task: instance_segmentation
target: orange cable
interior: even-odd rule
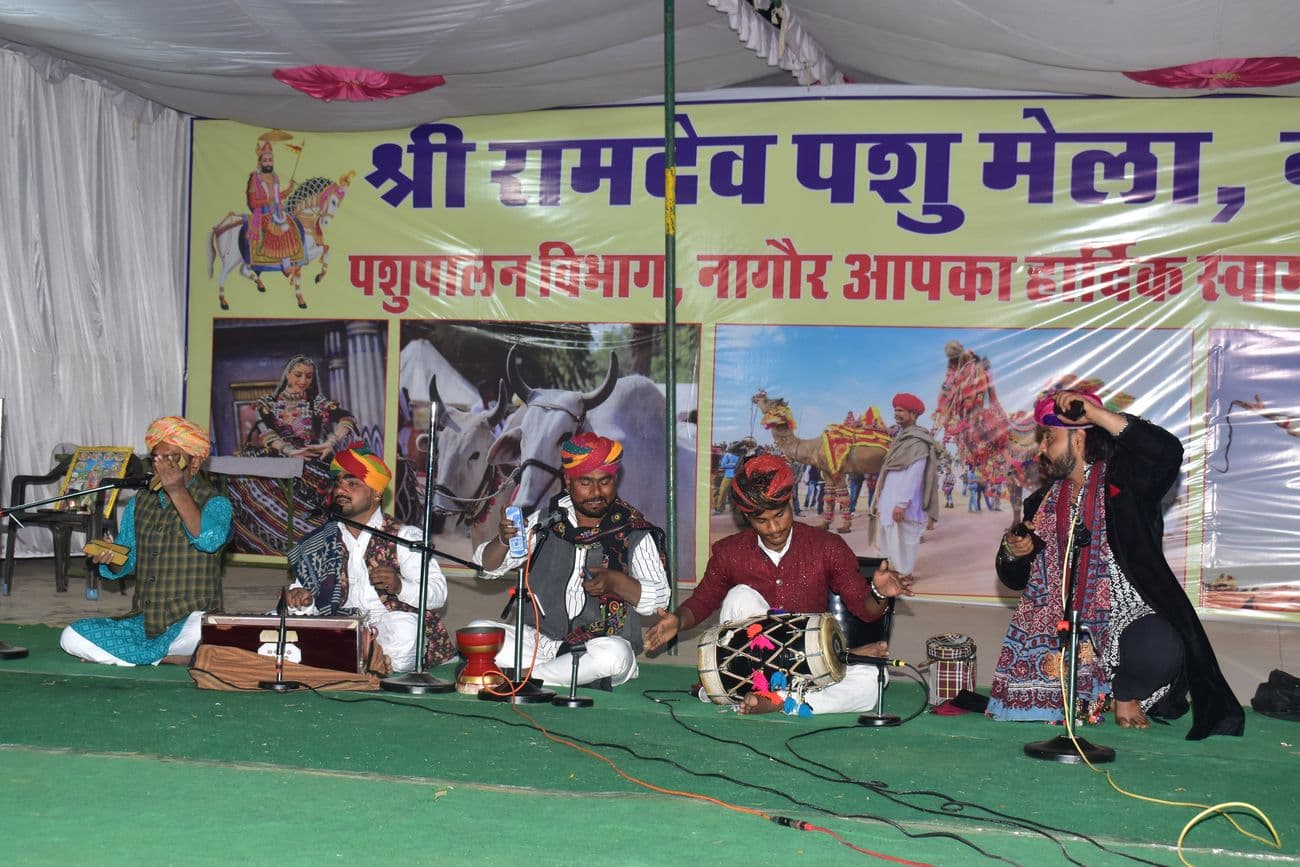
[[[626,781],[657,793],[710,803],[724,809],[754,816],[803,831],[813,831],[827,834],[845,846],[860,853],[910,867],[932,867],[925,862],[918,862],[890,856],[849,843],[834,831],[806,822],[788,819],[698,793],[662,787],[633,776],[624,771],[612,760],[606,756],[582,745],[552,733],[517,706],[513,706],[514,711],[521,716],[536,730],[549,740],[590,756],[608,765],[618,776]]]

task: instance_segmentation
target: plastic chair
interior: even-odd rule
[[[106,519],[103,515],[107,491],[98,493],[94,508],[87,513],[57,511],[47,507],[6,513],[6,548],[0,592],[7,597],[11,591],[17,534],[23,527],[45,527],[51,531],[54,543],[55,581],[56,592],[66,592],[73,553],[71,547],[72,532],[82,532],[89,538],[99,538],[106,529],[116,534],[117,522],[115,512]],[[72,458],[71,454],[60,455],[55,467],[44,475],[18,475],[13,478],[9,503],[20,504],[33,497],[27,493],[29,488],[55,483],[65,475]],[[99,582],[98,567],[86,559],[86,599],[98,600]],[[143,465],[137,455],[132,457],[128,465],[128,476],[142,475]],[[125,586],[119,586],[120,592],[125,592]],[[105,483],[116,480],[106,478]]]

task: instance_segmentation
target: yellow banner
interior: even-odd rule
[[[422,510],[429,401],[438,396],[453,422],[438,434],[439,547],[466,557],[506,500],[541,508],[555,491],[555,436],[585,425],[626,439],[624,495],[658,522],[666,517],[663,456],[670,431],[679,444],[679,579],[697,579],[712,541],[737,527],[727,507],[723,455],[775,449],[797,463],[802,519],[838,528],[857,554],[880,554],[863,521],[873,494],[894,394],[916,394],[939,446],[940,518],[925,531],[916,566],[918,593],[954,598],[1005,596],[991,568],[998,540],[1038,481],[1031,410],[1037,394],[1072,377],[1095,382],[1106,400],[1174,432],[1186,452],[1165,516],[1165,551],[1196,605],[1268,618],[1300,610],[1300,512],[1295,502],[1300,406],[1300,244],[1288,227],[1300,189],[1300,124],[1286,99],[1150,100],[1007,98],[694,103],[679,106],[675,178],[665,178],[661,110],[653,105],[447,120],[397,132],[329,134],[257,129],[223,121],[194,122],[188,415],[211,418],[218,455],[305,458],[309,469],[301,480],[239,479],[240,551],[275,554],[304,529],[331,450],[364,440],[398,467],[394,510],[416,522]],[[677,287],[676,421],[666,423],[663,285]],[[676,276],[665,277],[664,189],[676,197]],[[563,421],[528,397],[543,390],[576,401]],[[291,386],[294,365],[313,382],[305,391]],[[858,446],[837,425],[868,432]],[[770,414],[781,400],[787,424]]]

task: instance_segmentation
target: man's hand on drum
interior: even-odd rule
[[[884,641],[877,641],[854,647],[849,649],[849,653],[854,656],[861,656],[884,659],[889,657],[889,651],[888,642]]]
[[[912,589],[913,579],[911,575],[901,575],[890,567],[888,560],[884,560],[877,568],[871,580],[877,592],[887,599],[905,595],[910,596],[915,595]]]
[[[657,621],[644,634],[644,644],[646,653],[652,654],[657,652],[668,644],[678,633],[681,627],[681,621],[677,614],[661,609],[656,609]]]

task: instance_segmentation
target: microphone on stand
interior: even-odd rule
[[[258,685],[260,689],[283,692],[302,688],[303,684],[296,681],[284,681],[283,676],[283,669],[287,630],[286,626],[287,618],[287,591],[282,586],[276,608],[279,619],[275,658],[275,680],[260,681]]]

